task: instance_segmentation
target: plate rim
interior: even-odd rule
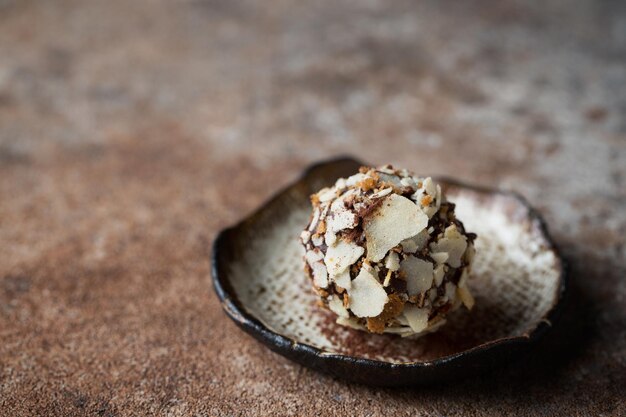
[[[245,331],[278,353],[311,367],[304,359],[311,359],[336,362],[351,366],[356,365],[361,367],[394,370],[404,369],[417,370],[429,370],[445,365],[455,365],[460,359],[471,358],[507,348],[512,350],[529,347],[541,338],[557,321],[562,310],[568,287],[568,266],[548,230],[548,226],[540,213],[521,195],[515,191],[471,184],[445,176],[432,177],[453,186],[474,190],[482,194],[499,195],[515,199],[526,209],[526,218],[536,225],[548,244],[548,249],[556,255],[560,272],[554,300],[550,308],[539,321],[537,326],[520,335],[491,340],[462,351],[427,361],[392,362],[331,352],[293,339],[269,328],[247,310],[238,299],[226,277],[220,273],[222,267],[220,262],[228,237],[247,222],[258,216],[266,206],[278,200],[283,194],[304,181],[316,170],[328,166],[342,164],[367,165],[348,155],[315,162],[304,169],[298,177],[274,193],[254,210],[232,225],[220,230],[214,239],[211,254],[211,279],[214,290],[226,315]]]

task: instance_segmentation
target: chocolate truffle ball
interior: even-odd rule
[[[440,186],[430,178],[421,178],[406,170],[397,170],[388,165],[380,168],[362,167],[359,172],[348,178],[339,178],[333,187],[325,188],[311,196],[313,210],[308,227],[300,234],[305,250],[305,270],[324,306],[336,314],[339,324],[374,333],[392,333],[404,336],[419,336],[437,329],[446,322],[445,316],[463,304],[470,310],[475,302],[467,286],[473,256],[475,235],[466,232],[463,225],[455,216],[453,203],[446,201]]]

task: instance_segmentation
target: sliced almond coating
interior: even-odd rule
[[[427,291],[432,286],[433,278],[433,264],[413,256],[410,256],[401,262],[400,267],[400,271],[406,273],[407,287],[407,291],[409,296],[415,295]]]
[[[409,326],[406,317],[402,314],[395,318],[395,320],[402,326]],[[405,308],[409,306],[410,305],[405,304]]]
[[[412,305],[407,304],[404,308],[403,314],[407,321],[413,332],[418,333],[424,331],[428,326],[429,309],[423,308],[419,308]]]
[[[355,227],[358,222],[357,216],[352,212],[342,207],[333,212],[332,216],[327,217],[327,228],[334,232],[338,232],[345,229],[350,229]]]
[[[309,230],[304,230],[301,234],[300,236],[301,240],[302,243],[306,245],[310,240],[311,236],[311,232],[307,231]]]
[[[402,241],[401,244],[403,252],[408,253],[412,253],[410,254],[417,252],[418,248],[417,244],[416,243],[413,239],[414,238],[410,238]]]
[[[343,190],[344,189],[347,187],[347,183],[346,179],[342,178],[340,178],[336,181],[335,185],[335,188],[339,190]]]
[[[351,289],[351,279],[349,269],[346,269],[346,270],[338,275],[334,278],[334,281],[336,285],[347,290]]]
[[[400,180],[400,184],[404,187],[406,187],[415,188],[417,184],[416,183],[411,177],[405,177]]]
[[[353,175],[346,179],[346,184],[349,188],[354,186],[358,183],[367,178],[367,175],[366,175],[362,173],[358,173],[354,175]]]
[[[442,199],[442,193],[440,185],[437,184],[436,189],[437,187],[436,200],[436,209],[439,210],[441,205]]]
[[[422,199],[426,194],[423,188],[421,188],[417,190],[410,196],[410,199],[417,203],[417,204],[421,204]]]
[[[435,286],[439,287],[441,285],[443,278],[445,274],[445,267],[443,264],[439,264],[434,270],[434,278]]]
[[[460,267],[461,263],[461,258],[467,247],[466,237],[461,234],[456,227],[456,225],[452,225],[447,227],[444,233],[444,237],[438,241],[431,244],[430,248],[433,253],[443,252],[447,252],[449,256],[448,260],[446,262],[453,267]]]
[[[382,166],[375,169],[380,173],[383,173],[391,175],[395,175],[395,173],[394,169],[390,168],[390,165],[385,165],[387,166]]]
[[[392,277],[392,271],[390,270],[388,270],[384,280],[383,283],[383,287],[388,287],[390,283],[390,281]]]
[[[315,262],[321,261],[324,257],[323,253],[319,249],[315,248],[317,249],[310,250],[305,253],[305,258],[308,264],[312,267]]]
[[[314,211],[312,219],[308,230],[311,232],[313,232],[317,227],[320,216],[321,213],[319,208],[316,208]]]
[[[330,209],[330,205],[328,204],[326,205],[325,205],[320,215],[320,221],[325,219]]]
[[[422,209],[425,215],[426,214],[429,217],[427,218],[431,218],[437,213],[438,209],[436,207],[432,206],[427,206],[429,207],[425,207]]]
[[[399,255],[395,252],[390,252],[387,256],[385,260],[385,266],[388,270],[393,271],[397,271],[400,267]]]
[[[350,299],[350,310],[358,317],[373,317],[377,316],[383,311],[384,307],[388,300],[387,294],[380,283],[367,267],[363,267],[356,278],[352,282],[351,288],[348,292]]]
[[[381,198],[393,192],[393,188],[389,187],[390,188],[385,188],[371,195],[370,198]]]
[[[351,265],[357,261],[364,252],[364,248],[352,242],[348,242],[342,239],[339,239],[334,246],[329,246],[326,253],[324,260],[328,269],[328,271],[331,277],[335,277],[345,270]]]
[[[326,267],[320,260],[312,265],[311,266],[313,274],[313,279],[314,285],[320,288],[328,288],[328,275]]]
[[[408,327],[389,327],[384,330],[384,333],[395,334],[402,336],[402,337],[410,335],[412,335],[415,333]]]
[[[433,196],[425,193],[424,189],[420,189],[411,195],[411,199],[417,203],[421,208],[424,213],[430,218],[439,210],[435,205],[431,205]]]
[[[449,256],[449,254],[445,252],[438,252],[436,253],[431,253],[430,256],[437,264],[443,264],[448,260]]]
[[[423,249],[428,242],[430,237],[427,230],[423,230],[415,236],[404,240],[400,243],[404,252],[409,253],[414,253],[418,251]]]
[[[316,234],[314,235],[313,235],[311,239],[312,243],[316,246],[320,246],[324,244],[324,237],[320,235]]]
[[[351,317],[350,316],[348,310],[344,307],[343,302],[340,298],[336,296],[332,296],[328,303],[328,305],[331,311],[332,311],[340,317],[347,318]]]
[[[423,188],[429,196],[435,197],[437,195],[437,191],[436,184],[433,182],[431,177],[427,177],[423,182]]]
[[[326,202],[330,201],[334,198],[336,197],[336,190],[333,188],[324,188],[317,193],[317,197],[319,198],[320,202]]]
[[[331,230],[327,230],[325,234],[324,235],[324,241],[326,242],[327,246],[332,246],[336,243],[337,239],[337,237],[335,233]]]
[[[466,307],[468,310],[472,309],[475,303],[475,300],[473,296],[469,290],[466,286],[461,287],[457,288],[457,295],[458,297]]]
[[[428,217],[420,210],[418,206],[406,198],[395,194],[391,194],[385,198],[380,206],[370,215],[365,219],[364,227],[367,249],[367,259],[376,262],[380,261],[390,249],[397,245],[402,241],[421,232],[428,225]]]
[[[374,189],[378,187],[378,182],[375,178],[371,177],[367,177],[356,185],[364,192],[367,192]]]
[[[403,188],[403,186],[401,182],[401,178],[395,175],[379,172],[379,178],[381,182],[385,182],[390,184],[398,188]]]

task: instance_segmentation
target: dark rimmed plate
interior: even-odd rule
[[[517,194],[467,185],[448,179],[439,179],[450,201],[457,203],[457,214],[468,230],[478,234],[477,249],[470,287],[477,303],[470,314],[463,308],[450,316],[447,324],[438,332],[415,340],[389,335],[372,335],[337,325],[332,314],[316,306],[317,299],[303,273],[301,247],[297,237],[307,222],[311,210],[308,196],[322,187],[333,184],[337,178],[352,175],[363,163],[347,158],[320,163],[308,168],[300,179],[283,190],[258,210],[236,225],[220,232],[213,245],[213,285],[225,311],[237,325],[276,352],[306,366],[360,383],[389,386],[430,383],[455,379],[489,370],[513,360],[540,338],[553,324],[562,301],[566,286],[565,267],[539,215]]]

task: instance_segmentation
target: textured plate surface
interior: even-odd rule
[[[513,194],[471,187],[440,178],[449,200],[457,204],[457,214],[469,231],[477,233],[475,265],[469,285],[477,303],[471,313],[461,309],[449,316],[448,324],[435,333],[416,340],[404,339],[391,335],[372,335],[337,325],[333,314],[316,306],[317,298],[302,271],[302,249],[297,237],[307,222],[310,212],[309,195],[340,177],[354,173],[361,164],[353,160],[338,160],[317,165],[308,170],[302,179],[289,187],[240,224],[221,233],[214,245],[214,285],[227,313],[242,327],[276,351],[306,365],[360,382],[385,385],[407,384],[449,379],[491,368],[512,358],[550,326],[565,288],[563,265],[547,234],[541,219],[521,198]]]

